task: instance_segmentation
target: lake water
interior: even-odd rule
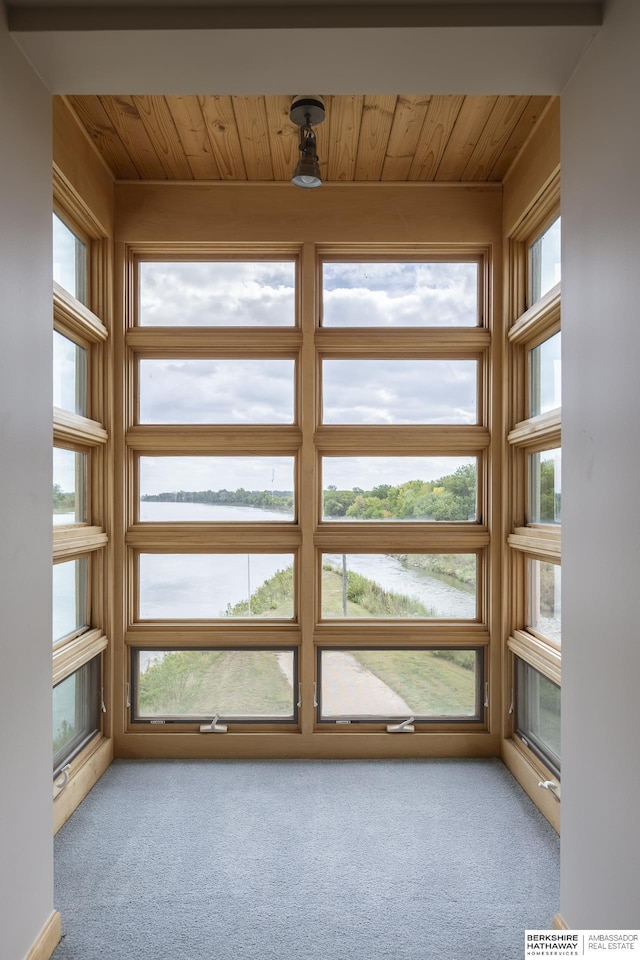
[[[227,606],[243,601],[273,574],[291,565],[291,555],[275,554],[230,555],[146,554],[141,558],[140,577],[140,615],[142,619],[185,619],[215,618],[224,616]],[[436,610],[439,617],[450,619],[474,619],[476,615],[475,591],[469,587],[405,564],[397,557],[386,555],[353,554],[348,556],[348,568],[377,583],[385,590],[409,596]],[[140,520],[154,522],[205,521],[213,522],[224,521],[246,522],[286,521],[286,516],[278,512],[243,506],[237,506],[147,501],[140,504]],[[332,565],[341,566],[342,556],[331,556]]]

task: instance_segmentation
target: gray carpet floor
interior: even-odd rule
[[[63,919],[63,939],[53,956],[57,960],[388,960],[521,960],[525,928],[549,927],[559,901],[559,838],[498,759],[478,760],[340,761],[116,761],[56,837],[55,901]]]

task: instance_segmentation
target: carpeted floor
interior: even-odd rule
[[[62,912],[64,936],[53,957],[57,960],[521,960],[525,928],[550,927],[559,899],[559,842],[557,836],[498,759],[483,760],[331,761],[116,761],[56,837],[56,907]]]

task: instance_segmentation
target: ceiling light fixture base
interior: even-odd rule
[[[299,126],[303,126],[306,124],[317,125],[324,121],[326,114],[325,107],[323,101],[317,96],[304,95],[294,97],[290,110],[290,118],[293,123]]]

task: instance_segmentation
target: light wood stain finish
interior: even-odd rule
[[[316,128],[322,178],[332,181],[500,181],[526,141],[551,98],[543,96],[499,96],[359,95],[325,96],[326,120]],[[288,119],[292,96],[70,96],[65,99],[117,180],[225,180],[263,182],[289,180],[298,159],[298,128]]]

